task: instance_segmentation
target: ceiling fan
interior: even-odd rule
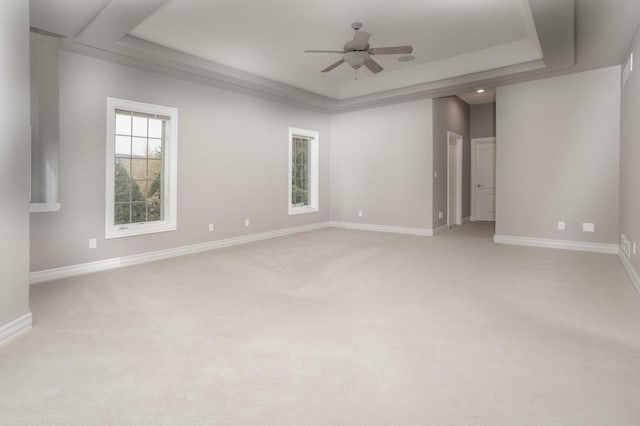
[[[305,53],[328,53],[343,54],[342,59],[322,70],[321,72],[328,72],[336,68],[345,62],[356,71],[363,65],[373,73],[380,73],[384,68],[372,58],[373,55],[402,54],[410,54],[413,50],[413,46],[402,46],[375,48],[370,47],[369,43],[370,33],[360,30],[364,24],[355,21],[351,26],[355,33],[353,40],[348,41],[344,46],[343,50],[306,50]]]

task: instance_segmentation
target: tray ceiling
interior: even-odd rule
[[[631,18],[637,10],[627,0],[610,0],[616,4],[602,13],[597,2],[583,0],[394,0],[181,0],[31,0],[31,24],[33,28],[63,35],[62,49],[224,89],[328,112],[339,112],[427,97],[446,96],[547,75],[615,63],[628,44],[629,35],[635,29]],[[345,65],[326,75],[319,71],[338,59],[333,55],[304,55],[304,49],[338,49],[354,35],[349,24],[360,20],[371,35],[370,44],[375,47],[409,44],[414,46],[415,62],[400,63],[395,56],[376,56],[386,70],[374,76],[366,69],[360,69],[356,82],[353,71]],[[584,60],[576,65],[576,48]],[[576,27],[576,16],[588,24]]]
[[[314,0],[302,2],[298,0],[271,0],[267,2],[258,0],[170,0],[128,32],[131,36],[190,55],[335,99],[345,99],[543,59],[529,4],[526,0],[436,0],[427,2],[420,0]],[[304,54],[305,49],[338,49],[354,35],[349,25],[354,21],[363,21],[365,30],[373,34],[369,43],[375,47],[410,44],[414,46],[415,61],[408,63],[397,62],[397,55],[377,56],[376,60],[386,69],[375,76],[365,69],[359,70],[357,82],[353,69],[344,65],[329,73],[319,71],[339,59],[340,55],[324,54]]]

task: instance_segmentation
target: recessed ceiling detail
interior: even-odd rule
[[[60,35],[66,37],[74,37],[105,7],[109,0],[30,0],[30,25],[35,28],[51,33]]]
[[[422,0],[349,0],[318,0],[301,2],[297,0],[274,0],[266,2],[258,0],[172,0],[153,13],[129,32],[131,36],[201,58],[336,99],[345,99],[543,59],[529,3],[525,0],[443,0],[426,2]],[[386,72],[377,74],[363,73],[356,82],[350,67],[338,67],[330,73],[319,74],[336,57],[332,54],[304,55],[304,49],[341,46],[354,35],[349,25],[356,19],[366,23],[372,46],[413,45],[415,60],[409,64],[398,62],[394,56],[375,58]]]
[[[576,68],[576,35],[575,16],[587,16],[583,21],[593,24],[595,17],[604,16],[593,3],[576,3],[572,0],[394,0],[306,0],[135,0],[30,0],[32,28],[63,35],[62,49],[223,89],[327,112],[337,112],[370,107],[419,98],[446,96],[538,77],[546,73],[567,73]],[[360,20],[366,24],[370,45],[384,47],[411,44],[414,49],[411,56],[383,55],[375,58],[385,72],[360,74],[358,82],[353,80],[353,70],[346,66],[321,74],[334,57],[304,54],[304,49],[340,46],[354,34],[349,24]],[[603,40],[601,46],[615,45],[606,58],[598,62],[583,51],[581,71],[596,63],[600,66],[616,64],[617,53],[626,51],[629,32],[636,29],[628,19],[620,32],[603,34],[597,25],[582,26],[581,40]],[[632,7],[615,9],[616,19],[632,14]]]
[[[496,99],[495,90],[491,89],[485,89],[481,92],[477,90],[475,91],[463,93],[456,95],[461,99],[470,105],[486,104],[487,103],[495,102]]]

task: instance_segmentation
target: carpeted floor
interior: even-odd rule
[[[616,256],[492,244],[493,228],[487,224],[468,224],[434,238],[328,229],[38,285],[31,289],[34,330],[0,348],[0,425],[199,425],[204,424],[323,425],[640,425],[640,300]]]

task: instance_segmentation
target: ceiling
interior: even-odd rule
[[[89,21],[95,16],[105,7],[109,0],[85,0],[81,1],[75,0],[30,0],[30,25],[35,28],[51,33],[67,37],[72,37],[78,34]]]
[[[468,104],[471,105],[476,105],[490,103],[495,102],[496,97],[494,89],[485,89],[484,93],[478,93],[477,91],[473,91],[460,94],[456,95]]]
[[[189,0],[31,0],[31,27],[64,36],[64,49],[222,88],[330,112],[349,110],[419,98],[451,95],[499,85],[607,66],[621,63],[640,18],[640,1],[625,0],[393,0]],[[354,35],[349,25],[354,21],[363,21],[365,31],[372,33],[370,44],[375,47],[412,44],[416,61],[401,64],[395,55],[375,57],[386,69],[376,76],[361,68],[356,82],[353,71],[346,64],[327,74],[319,71],[339,58],[330,54],[304,55],[304,49],[338,49]]]
[[[170,0],[129,32],[131,36],[208,60],[333,98],[342,99],[540,59],[542,54],[527,0],[394,0],[315,0],[311,1],[289,0]],[[338,50],[355,35],[350,25],[354,21],[364,22],[363,30],[371,33],[370,46],[377,47],[412,44],[416,60],[408,64],[397,61],[398,55],[376,56],[376,60],[386,69],[376,76],[364,68],[358,71],[358,82],[352,69],[346,64],[327,74],[319,71],[341,58],[335,54],[305,54],[304,49],[323,49]]]

